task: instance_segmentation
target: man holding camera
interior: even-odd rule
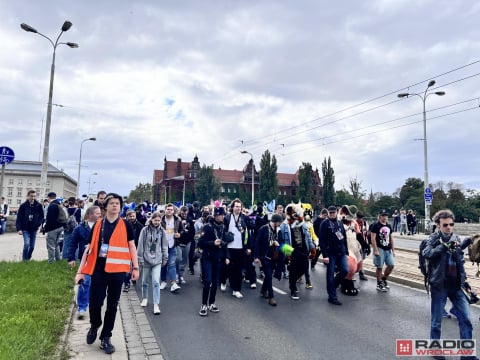
[[[454,221],[454,214],[449,210],[440,210],[434,215],[433,219],[439,230],[439,231],[431,235],[423,252],[424,257],[429,261],[428,266],[428,277],[431,295],[431,322],[430,339],[440,339],[441,333],[442,314],[448,297],[451,301],[457,315],[461,339],[472,339],[472,327],[467,299],[462,290],[466,277],[463,255],[458,235],[453,233]]]

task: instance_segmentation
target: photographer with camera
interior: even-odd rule
[[[470,315],[467,298],[462,290],[464,286],[466,277],[463,255],[459,236],[453,233],[455,215],[449,210],[440,210],[434,215],[433,219],[439,231],[431,235],[423,252],[423,256],[429,261],[428,265],[429,281],[431,296],[431,322],[430,339],[440,339],[442,316],[447,298],[448,297],[451,301],[457,315],[461,339],[472,339],[472,324],[470,320]]]

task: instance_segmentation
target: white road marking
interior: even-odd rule
[[[288,293],[274,286],[273,287],[273,291],[279,294],[283,295],[287,295]],[[257,282],[263,285],[263,281],[262,281],[258,279],[257,278]]]

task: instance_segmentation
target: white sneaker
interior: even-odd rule
[[[232,294],[232,296],[236,297],[238,299],[243,298],[243,295],[239,292],[241,291],[233,291]]]
[[[161,313],[160,309],[158,304],[154,304],[153,309],[153,313],[156,315]]]
[[[250,286],[251,289],[256,289],[256,283],[251,283]]]
[[[182,288],[175,282],[172,282],[172,284],[170,290],[172,293],[177,291]]]
[[[164,290],[166,288],[167,284],[165,281],[162,281],[160,285],[160,290]]]
[[[183,285],[184,284],[186,284],[186,281],[182,275],[179,279],[179,283]]]
[[[148,299],[146,298],[144,298],[141,303],[140,306],[143,307],[147,307],[148,303]]]
[[[221,283],[220,290],[223,292],[227,291],[226,290],[226,286],[227,288],[226,283],[224,284],[225,283]]]

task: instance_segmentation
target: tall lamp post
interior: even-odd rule
[[[48,168],[49,144],[51,121],[52,107],[53,89],[55,65],[55,61],[56,49],[58,45],[63,44],[68,46],[71,48],[78,48],[78,44],[70,42],[58,42],[62,34],[70,29],[73,24],[69,21],[65,21],[61,28],[61,31],[55,42],[45,35],[39,32],[34,28],[24,23],[19,26],[25,31],[35,33],[47,39],[51,44],[53,48],[53,52],[50,76],[49,95],[47,109],[47,113],[45,131],[42,165],[40,181],[41,185],[42,196],[45,196]]]
[[[77,179],[77,198],[80,198],[80,180],[81,168],[82,152],[83,144],[87,141],[96,141],[96,138],[94,137],[90,137],[92,138],[85,139],[81,142],[79,156],[78,170]]]
[[[242,154],[247,154],[251,156],[252,168],[252,175],[251,183],[252,181],[251,188],[251,205],[253,210],[254,202],[254,163],[253,156],[250,152],[246,151],[241,151]]]
[[[97,174],[99,173],[95,172],[93,173],[89,176],[88,185],[89,183],[88,192],[88,197],[90,197],[92,191],[91,180],[92,180],[91,177],[94,176],[99,175]],[[93,181],[94,186],[95,185],[95,181]]]
[[[424,195],[425,209],[425,233],[428,234],[430,233],[430,207],[432,199],[431,191],[428,178],[428,157],[427,146],[426,107],[426,100],[428,96],[433,94],[439,96],[445,95],[444,91],[435,91],[428,92],[429,88],[435,85],[435,80],[431,80],[428,84],[423,94],[411,93],[399,93],[397,97],[402,98],[412,96],[418,96],[422,100],[423,108],[423,121],[424,139],[423,137],[424,145],[424,183],[425,191]]]

